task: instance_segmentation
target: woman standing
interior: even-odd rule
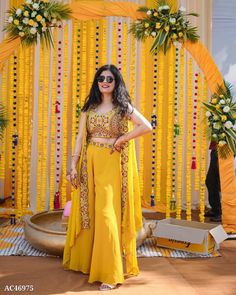
[[[140,201],[137,170],[133,139],[152,130],[151,125],[132,105],[122,77],[118,69],[113,65],[104,65],[96,72],[90,93],[83,107],[79,126],[79,130],[72,158],[71,169],[69,178],[75,189],[72,194],[72,206],[69,219],[66,243],[64,251],[63,264],[65,268],[89,274],[89,283],[97,281],[101,282],[100,290],[109,290],[124,282],[124,274],[136,276],[139,272],[136,255],[136,233],[142,226],[141,202]],[[123,254],[126,266],[126,271],[123,270]],[[134,124],[136,128],[130,129],[130,121]]]

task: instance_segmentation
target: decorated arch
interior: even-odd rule
[[[201,103],[209,100],[207,93],[207,85],[213,94],[217,92],[219,86],[224,87],[223,79],[209,52],[198,39],[194,44],[188,40],[171,46],[165,55],[161,50],[153,54],[148,53],[153,41],[149,39],[141,45],[128,31],[131,27],[131,21],[138,19],[145,19],[147,13],[138,11],[139,5],[135,3],[123,2],[83,1],[71,3],[70,7],[72,11],[73,22],[64,23],[53,29],[53,33],[55,48],[40,47],[39,42],[36,46],[22,47],[20,37],[0,43],[0,61],[2,82],[1,101],[6,107],[10,122],[1,145],[2,152],[0,178],[5,197],[11,195],[11,201],[8,205],[15,210],[6,209],[5,214],[13,213],[20,216],[32,210],[34,212],[63,208],[70,195],[70,187],[66,180],[66,171],[70,164],[70,157],[73,147],[78,126],[80,108],[86,96],[96,69],[101,65],[109,62],[117,65],[122,73],[134,102],[144,115],[151,120],[154,127],[153,134],[142,139],[137,144],[142,199],[144,207],[163,212],[169,217],[171,212],[175,212],[177,218],[181,218],[181,210],[186,209],[187,219],[191,221],[191,210],[194,206],[193,195],[197,199],[200,210],[199,220],[204,222],[205,194],[205,180],[208,150],[207,123]],[[227,231],[235,232],[235,198],[236,184],[233,163],[233,154],[225,159],[220,159],[220,170],[223,212],[223,222]],[[172,11],[178,10],[176,1],[169,1]]]

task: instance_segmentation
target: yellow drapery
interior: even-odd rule
[[[221,201],[222,205],[222,220],[223,226],[227,233],[236,233],[236,180],[234,166],[234,159],[233,154],[226,159],[223,159],[219,158],[220,176],[221,189],[222,197]]]

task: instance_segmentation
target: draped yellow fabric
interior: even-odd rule
[[[11,40],[7,39],[0,43],[0,72],[2,71],[3,67],[4,64],[11,54],[20,46],[21,42],[21,41],[20,37],[13,40]]]
[[[123,2],[119,2],[89,1],[82,1],[80,2],[72,3],[70,6],[72,10],[72,15],[75,19],[84,20],[96,19],[100,19],[107,16],[118,16],[129,17],[133,19],[141,18],[146,14],[139,12],[137,12],[137,9],[141,6],[135,3]]]
[[[199,66],[203,72],[207,81],[209,87],[212,93],[216,92],[219,85],[223,86],[224,85],[222,76],[218,68],[206,47],[200,42],[202,41],[198,41],[195,43],[191,43],[190,41],[186,41],[183,45],[188,52],[192,55]]]
[[[221,201],[222,205],[222,222],[225,230],[229,233],[236,233],[236,180],[234,166],[234,158],[231,154],[227,159],[223,159],[219,158],[219,162],[220,178],[222,197]]]
[[[125,156],[128,164],[127,171],[128,175],[127,182],[127,192],[123,214],[121,222],[121,235],[122,247],[125,255],[126,267],[126,273],[130,275],[137,275],[139,271],[136,254],[136,235],[142,226],[142,216],[140,195],[139,188],[139,184],[136,160],[134,140],[130,140],[128,147],[128,152]],[[72,205],[69,219],[66,242],[64,250],[63,264],[66,269],[70,268],[72,256],[75,252],[78,237],[83,227],[83,224],[81,216],[81,204],[83,206],[81,198],[80,189],[78,189],[73,191],[72,196]],[[87,134],[86,125],[85,123],[84,136],[82,147],[80,160],[78,166],[78,171],[80,173],[84,157],[83,155],[87,156],[83,149],[86,147],[86,140]],[[131,123],[128,120],[128,131],[132,129]]]

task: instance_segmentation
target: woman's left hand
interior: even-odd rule
[[[118,137],[113,146],[112,152],[111,153],[115,152],[113,151],[115,150],[119,152],[121,152],[121,151],[124,147],[125,143],[127,142],[124,135],[123,135],[119,137]]]

